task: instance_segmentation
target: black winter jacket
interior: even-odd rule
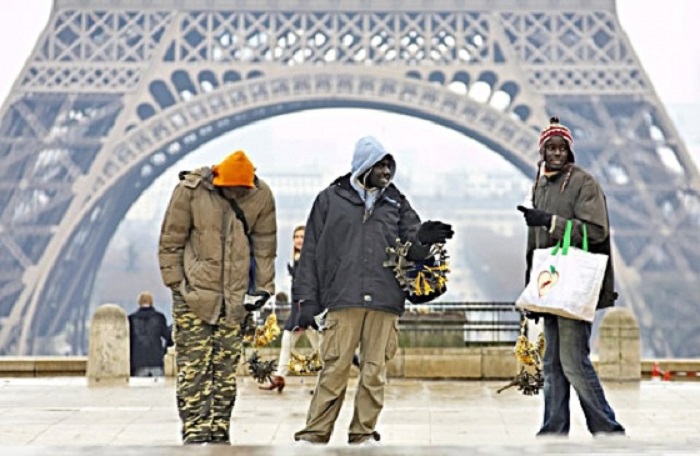
[[[288,271],[292,279],[292,293],[290,307],[290,313],[284,325],[283,329],[288,331],[292,331],[296,327],[298,327],[298,322],[300,309],[300,305],[294,294],[294,281],[296,274],[298,270],[299,261],[293,261],[293,263],[288,265]]]
[[[382,265],[388,258],[385,248],[395,245],[397,238],[414,241],[420,225],[420,219],[407,200],[392,183],[388,186],[375,204],[371,215],[364,221],[365,208],[364,203],[350,183],[350,174],[339,178],[317,196],[306,225],[305,237],[298,270],[294,279],[294,297],[302,301],[313,301],[325,308],[365,307],[400,315],[404,312],[405,295],[395,278],[393,270]]]
[[[171,333],[166,323],[165,317],[162,313],[157,311],[152,307],[143,307],[128,316],[130,333],[130,362],[131,374],[133,375],[137,369],[145,367],[159,367],[163,368],[163,359],[166,347],[172,346],[173,344]]]

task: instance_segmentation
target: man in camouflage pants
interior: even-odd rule
[[[230,155],[218,165],[180,173],[180,181],[173,192],[162,226],[159,247],[159,260],[163,282],[172,290],[177,372],[177,402],[182,424],[182,439],[185,444],[230,442],[230,419],[236,396],[236,368],[242,352],[241,326],[246,316],[244,301],[245,295],[255,295],[245,301],[261,305],[274,293],[274,261],[276,253],[276,216],[274,200],[269,187],[255,175],[253,165],[242,150]]]
[[[183,424],[183,442],[188,443],[219,442],[225,443],[229,441],[229,428],[230,418],[237,392],[235,372],[242,352],[242,340],[240,326],[227,324],[223,313],[214,325],[206,324],[188,309],[187,304],[179,292],[173,291],[173,313],[176,330],[175,335],[177,350],[176,362],[177,366],[177,401],[180,417]],[[215,387],[212,381],[212,374],[219,379]]]

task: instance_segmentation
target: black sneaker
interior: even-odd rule
[[[355,434],[349,436],[348,444],[352,445],[365,446],[376,446],[380,445],[381,436],[377,431],[373,431],[367,438],[359,441],[354,439],[365,435]]]

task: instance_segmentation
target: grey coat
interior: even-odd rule
[[[606,272],[597,308],[612,307],[618,295],[614,288],[614,274],[612,258],[607,205],[605,196],[601,187],[592,175],[574,164],[568,184],[562,193],[559,189],[565,177],[566,171],[549,177],[541,176],[533,195],[533,207],[555,214],[555,227],[552,233],[542,227],[530,227],[528,233],[527,252],[526,256],[527,266],[526,280],[529,280],[533,251],[538,248],[552,247],[563,237],[567,220],[573,220],[572,244],[580,247],[582,240],[581,224],[586,223],[590,251],[594,253],[603,253],[609,256]]]

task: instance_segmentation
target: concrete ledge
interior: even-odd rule
[[[405,348],[399,349],[395,357],[387,365],[387,376],[394,378],[455,379],[511,379],[516,373],[517,366],[511,347],[483,348]],[[278,359],[279,349],[275,348],[256,349],[263,360]],[[248,375],[249,373],[243,358],[238,370],[238,375]],[[246,349],[246,355],[250,356],[254,349]],[[351,369],[351,376],[356,375],[356,369]],[[304,349],[299,352],[307,353],[309,349]]]
[[[402,348],[388,365],[388,376],[396,378],[457,379],[471,380],[492,379],[510,379],[517,369],[514,355],[510,346],[488,348]],[[82,376],[86,375],[87,357],[82,356],[72,357],[0,357],[0,377],[43,377]],[[642,359],[641,364],[641,375],[644,380],[650,378],[654,362],[658,362],[660,370],[672,372],[672,380],[700,380],[700,359],[682,359]],[[272,348],[257,349],[262,359],[277,359],[278,349]],[[238,371],[238,375],[245,376],[250,375],[243,356]],[[174,375],[174,366],[170,367],[166,374]],[[599,366],[596,357],[592,357],[594,366]],[[245,355],[250,356],[252,349],[247,349]]]
[[[83,356],[75,356],[73,357],[0,357],[0,377],[45,377],[68,376],[85,376],[87,368],[87,357]]]
[[[392,372],[396,377],[446,379],[452,378],[459,379],[475,379],[484,378],[482,372],[482,350],[477,348],[408,348],[399,350],[396,357],[392,362],[400,365],[403,361],[403,371]],[[513,374],[505,375],[510,378]]]

